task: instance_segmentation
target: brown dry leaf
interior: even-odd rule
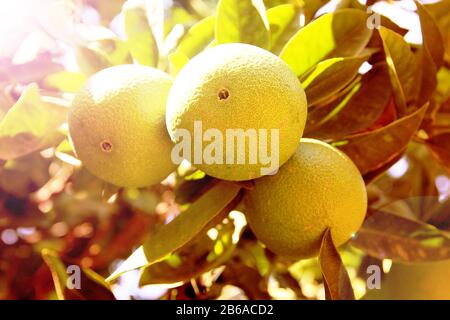
[[[419,1],[415,0],[415,3],[417,7],[417,11],[419,15],[421,26],[423,40],[425,49],[429,53],[437,70],[442,66],[444,59],[444,55],[445,49],[442,35],[440,31],[437,23],[425,7]]]
[[[436,135],[432,137],[426,142],[432,153],[441,163],[444,166],[450,171],[450,131],[448,132],[444,132]]]
[[[416,69],[416,61],[409,45],[402,36],[387,28],[381,27],[379,31],[382,41],[386,57],[386,61],[389,68],[389,72],[391,77],[391,84],[394,90],[394,94],[397,108],[400,116],[404,116],[406,113],[408,101],[409,102],[414,89]]]
[[[321,268],[324,281],[326,300],[353,300],[355,299],[349,276],[338,252],[333,242],[330,229],[327,229],[323,237],[319,255],[319,261]]]
[[[382,211],[376,211],[369,216],[355,237],[350,243],[354,246],[362,250],[372,256],[381,259],[389,259],[400,262],[409,262],[432,261],[450,259],[450,237],[446,234],[433,226],[397,215]]]
[[[437,86],[437,70],[435,65],[429,52],[425,48],[420,48],[416,53],[416,58],[418,67],[417,70],[417,86],[415,89],[415,100],[418,105],[421,105],[425,103],[430,100]],[[428,112],[430,112],[434,109],[429,108]]]
[[[328,114],[325,118],[320,121],[321,125],[316,129],[307,134],[317,138],[326,139],[337,139],[342,138],[365,129],[375,122],[382,114],[389,102],[392,92],[390,88],[385,86],[389,79],[389,74],[385,63],[375,67],[368,73],[364,75],[361,81],[360,87],[356,92],[352,92]]]
[[[363,175],[382,167],[403,152],[415,134],[421,123],[428,105],[425,105],[413,113],[396,121],[385,127],[371,132],[354,135],[344,141],[335,143],[337,147],[348,155],[355,163]]]

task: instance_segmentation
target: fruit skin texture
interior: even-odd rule
[[[175,168],[170,156],[173,145],[166,130],[165,121],[165,106],[168,93],[172,84],[172,78],[165,73],[156,69],[137,65],[122,65],[103,70],[93,76],[75,98],[69,113],[69,126],[70,136],[77,155],[87,169],[93,174],[106,181],[118,186],[129,187],[143,187],[158,183],[169,175]]]
[[[279,166],[286,162],[298,147],[306,123],[307,109],[306,95],[298,79],[285,62],[268,51],[251,45],[234,43],[216,46],[206,50],[190,61],[178,75],[170,92],[167,105],[167,127],[173,141],[177,143],[176,129],[188,129],[193,137],[194,121],[202,121],[203,132],[210,128],[219,129],[225,139],[226,129],[268,129],[279,129]],[[261,176],[261,162],[254,164],[248,163],[249,147],[246,143],[246,164],[225,164],[204,164],[192,163],[197,167],[213,177],[235,181],[250,180]],[[269,135],[267,147],[271,152]],[[226,143],[224,141],[223,148],[225,154]],[[205,141],[204,147],[210,143]]]
[[[376,289],[368,290],[367,294],[362,298],[365,300],[450,300],[450,259],[445,261],[410,264],[394,264],[389,272],[381,282],[381,289]]]
[[[247,217],[249,225],[258,239],[274,252],[281,255],[294,258],[309,258],[317,255],[319,251],[322,237],[329,226],[334,243],[338,246],[349,240],[353,233],[359,229],[364,219],[367,208],[367,195],[364,182],[357,168],[347,156],[333,147],[323,142],[317,140],[304,138],[294,156],[281,168],[277,175],[264,177],[255,180],[254,189],[249,191],[246,197]]]

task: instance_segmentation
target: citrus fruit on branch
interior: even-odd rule
[[[76,154],[90,172],[102,179],[118,186],[133,187],[143,187],[158,183],[165,178],[174,170],[175,166],[171,160],[170,154],[173,146],[167,133],[165,122],[165,109],[167,96],[172,83],[171,77],[162,71],[148,67],[133,65],[123,65],[105,69],[94,75],[77,95],[74,100],[69,116],[69,127],[70,135]]]
[[[250,226],[258,239],[274,252],[281,255],[296,258],[306,258],[318,255],[322,237],[327,228],[330,228],[332,237],[336,246],[343,244],[359,229],[365,217],[367,206],[367,196],[364,182],[357,168],[347,156],[333,147],[323,142],[312,139],[302,139],[300,146],[294,156],[281,168],[277,175],[263,177],[254,181],[254,189],[249,191],[246,197],[247,217]]]
[[[267,130],[268,136],[266,145],[269,157],[277,153],[278,163],[274,171],[281,165],[287,161],[297,148],[305,126],[307,110],[306,96],[298,79],[285,62],[273,54],[265,50],[251,45],[234,43],[220,45],[205,50],[190,61],[177,76],[169,95],[167,106],[167,125],[170,136],[175,143],[180,143],[181,138],[177,134],[181,128],[188,131],[195,138],[195,124],[201,124],[203,132],[212,129],[226,137],[228,130],[239,129],[246,133],[254,131],[261,140],[261,130]],[[211,176],[222,179],[237,181],[249,180],[260,177],[263,173],[261,169],[267,165],[261,158],[259,146],[257,151],[252,151],[250,138],[246,137],[245,149],[228,150],[225,142],[219,148],[223,157],[219,156],[219,161],[209,161],[201,156],[195,157],[194,143],[186,156],[194,165]],[[272,130],[279,132],[277,144],[270,144],[275,137]],[[257,161],[250,160],[257,155]],[[236,160],[245,158],[241,163]],[[218,157],[216,152],[212,157]]]

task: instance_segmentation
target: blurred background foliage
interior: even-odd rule
[[[309,103],[309,115],[306,135],[333,143],[353,158],[367,182],[370,202],[366,221],[361,230],[340,252],[356,297],[361,299],[366,293],[367,265],[379,265],[386,274],[393,265],[450,259],[450,1],[428,1],[423,5],[409,1],[304,0],[224,1],[178,0],[127,1],[123,0],[6,0],[0,4],[0,224],[0,299],[323,299],[325,295],[319,260],[289,261],[265,249],[246,226],[239,189],[229,195],[231,201],[212,213],[211,192],[219,183],[184,163],[160,185],[142,189],[119,189],[96,178],[86,171],[74,154],[67,137],[66,114],[73,96],[93,73],[108,67],[132,62],[160,68],[175,76],[187,61],[208,46],[228,42],[246,42],[264,47],[281,56],[296,72],[306,89]],[[125,273],[113,282],[105,282],[106,278],[144,242],[144,251],[153,245],[147,238],[182,212],[187,216],[195,214],[194,209],[203,210],[210,220],[208,225],[186,230],[185,241],[173,251],[168,248],[162,260],[137,263],[141,270]],[[66,285],[68,265],[79,265],[82,269],[81,290],[71,290]],[[371,31],[367,22],[383,27]],[[135,269],[128,259],[124,266]]]

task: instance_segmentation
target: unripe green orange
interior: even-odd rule
[[[285,62],[273,54],[265,50],[251,45],[234,43],[219,45],[206,50],[190,61],[177,76],[169,95],[167,106],[167,127],[173,141],[177,143],[181,141],[177,134],[178,129],[188,130],[194,137],[194,123],[201,122],[203,132],[216,128],[225,138],[227,129],[257,130],[279,130],[279,143],[274,151],[268,142],[269,154],[278,153],[279,162],[276,169],[288,160],[298,147],[305,126],[307,111],[306,95],[298,79]],[[248,143],[240,155],[245,155],[246,163],[204,163],[192,163],[197,167],[211,176],[222,179],[237,181],[254,179],[263,175],[261,168],[266,166],[260,158],[253,163],[249,160],[251,151]],[[226,143],[223,143],[223,155],[227,154]],[[194,151],[192,147],[190,160],[194,162]],[[240,150],[231,150],[236,153]]]
[[[258,239],[274,252],[281,255],[296,258],[305,258],[318,255],[322,237],[327,228],[330,228],[334,244],[338,246],[349,240],[360,227],[365,217],[367,206],[367,195],[364,182],[358,169],[347,156],[333,147],[321,141],[310,139],[302,139],[300,146],[292,158],[282,167],[276,175],[263,177],[255,180],[254,189],[249,191],[246,197],[248,223]]]
[[[93,76],[75,98],[69,113],[69,126],[70,136],[77,155],[87,169],[92,173],[102,179],[118,186],[131,187],[143,187],[158,183],[169,175],[175,168],[170,156],[173,145],[170,140],[165,124],[165,108],[167,96],[172,84],[172,78],[165,73],[156,69],[137,65],[122,65],[103,70]]]

